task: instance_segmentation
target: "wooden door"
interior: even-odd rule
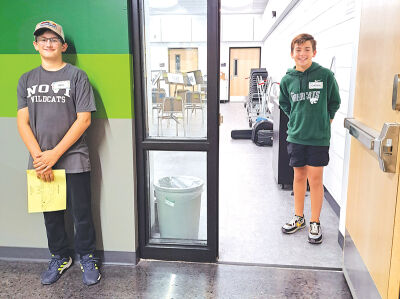
[[[193,71],[198,70],[198,48],[181,48],[173,49],[168,49],[169,61],[169,73],[181,73]],[[178,87],[173,84],[170,84],[170,96],[174,95],[175,88],[183,89],[183,86]],[[197,88],[193,89],[197,91]]]
[[[397,173],[386,173],[380,169],[377,158],[372,151],[363,147],[359,141],[352,137],[351,143],[346,220],[346,229],[371,277],[379,293],[382,298],[399,298],[400,254],[400,227],[399,172],[397,163]],[[400,112],[392,110],[391,105],[394,75],[400,73],[400,1],[382,0],[363,0],[362,7],[355,95],[354,104],[354,118],[362,122],[371,128],[380,132],[385,122],[400,122]],[[345,266],[346,270],[346,247],[345,249]]]
[[[245,79],[249,77],[251,68],[260,68],[260,48],[230,48],[230,82],[229,80],[230,88],[230,96],[247,96],[249,91],[249,79]]]

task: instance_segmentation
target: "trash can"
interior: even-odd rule
[[[204,183],[201,179],[189,176],[171,176],[161,178],[154,183],[158,214],[159,227],[161,238],[194,239],[198,239],[200,213],[201,197]]]

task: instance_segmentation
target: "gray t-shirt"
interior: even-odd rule
[[[66,66],[57,71],[47,71],[40,66],[22,75],[19,81],[17,90],[18,96],[18,110],[28,106],[30,125],[42,151],[53,149],[61,140],[65,135],[77,118],[77,112],[91,112],[96,110],[93,92],[87,76],[85,72],[70,64],[66,64]],[[67,173],[77,173],[90,171],[89,151],[86,141],[86,131],[62,156],[53,167],[53,169],[65,169]],[[32,159],[30,155],[28,168],[33,170]]]

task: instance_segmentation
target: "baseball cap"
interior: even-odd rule
[[[52,31],[58,35],[62,38],[63,42],[65,42],[64,32],[63,31],[62,26],[52,21],[48,20],[47,21],[43,21],[37,24],[35,28],[34,35],[37,36],[41,30],[42,29],[48,29]]]

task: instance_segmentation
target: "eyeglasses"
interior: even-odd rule
[[[41,37],[37,39],[37,42],[42,45],[48,44],[47,43],[47,41],[51,41],[49,42],[52,43],[57,44],[61,42],[59,38],[54,38],[56,37],[50,38],[45,38]]]

